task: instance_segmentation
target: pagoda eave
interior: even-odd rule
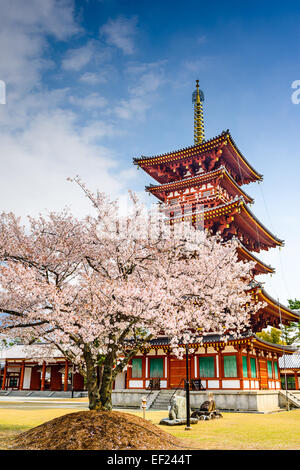
[[[260,350],[264,349],[267,351],[271,351],[278,354],[291,354],[291,355],[298,349],[291,346],[289,346],[278,344],[268,342],[264,340],[263,340],[254,334],[252,338],[252,344],[254,348],[258,346]]]
[[[134,164],[141,168],[157,181],[162,184],[182,179],[186,171],[194,171],[196,165],[200,165],[204,171],[208,172],[222,165],[224,165],[239,185],[262,180],[263,176],[256,171],[249,163],[239,150],[236,145],[228,130],[217,136],[202,143],[164,154],[149,157],[133,158]]]
[[[253,251],[267,250],[272,247],[283,246],[284,242],[273,236],[258,220],[252,213],[241,198],[237,198],[227,203],[211,208],[206,208],[202,211],[184,214],[177,212],[171,219],[171,223],[175,223],[183,221],[190,221],[215,233],[219,232],[224,238],[231,238],[234,236],[239,239],[248,250]]]
[[[238,226],[243,229],[255,240],[258,245],[254,250],[258,252],[262,249],[267,250],[272,247],[280,247],[284,246],[284,241],[277,238],[257,219],[247,205],[241,202],[240,211],[238,211],[235,221]]]
[[[254,201],[248,194],[244,192],[234,180],[225,167],[223,166],[215,170],[179,180],[159,185],[154,185],[146,186],[146,191],[151,193],[159,199],[164,202],[169,194],[172,192],[182,192],[186,189],[192,187],[196,188],[208,182],[216,185],[217,184],[227,191],[231,198],[242,196],[246,203],[252,204]]]
[[[264,263],[255,256],[240,242],[238,247],[237,249],[238,255],[238,259],[241,260],[250,261],[254,261],[256,264],[254,269],[254,273],[255,275],[268,274],[274,274],[276,270],[272,267]]]
[[[256,315],[258,318],[265,315],[266,319],[268,318],[267,324],[271,324],[270,322],[270,318],[273,317],[276,319],[276,323],[279,324],[280,322],[284,324],[288,324],[291,322],[300,322],[300,313],[296,312],[281,304],[270,296],[263,288],[260,287],[253,289],[252,294],[255,301],[262,302],[266,303],[267,305],[258,311]]]

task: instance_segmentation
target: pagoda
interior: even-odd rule
[[[214,335],[206,335],[201,346],[197,344],[193,345],[196,351],[191,362],[192,380],[200,382],[207,389],[246,389],[250,390],[271,389],[280,389],[278,359],[283,353],[287,353],[289,348],[280,345],[270,344],[259,339],[255,334],[270,325],[278,328],[280,324],[287,324],[292,321],[299,321],[299,314],[278,303],[264,289],[261,283],[256,281],[255,276],[274,273],[274,269],[260,260],[259,255],[260,251],[283,246],[284,242],[273,234],[259,221],[250,208],[254,201],[244,190],[244,186],[250,183],[262,181],[263,176],[255,170],[240,151],[228,130],[213,138],[205,141],[203,111],[204,95],[196,80],[196,89],[193,94],[194,112],[194,145],[174,151],[149,157],[134,158],[134,163],[157,182],[146,187],[146,191],[157,198],[163,206],[170,224],[190,221],[193,225],[202,227],[215,234],[219,233],[225,242],[233,237],[239,240],[238,253],[239,260],[255,261],[251,289],[253,302],[261,301],[266,305],[251,317],[251,328],[248,336],[224,343]],[[147,388],[152,378],[160,378],[160,388],[175,388],[184,376],[184,363],[171,356],[167,338],[155,339],[147,353],[133,359],[133,365],[127,377],[127,388]],[[232,369],[228,366],[232,360]]]

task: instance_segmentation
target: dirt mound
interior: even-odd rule
[[[40,450],[134,450],[141,449],[156,450],[181,449],[185,448],[183,443],[176,438],[168,434],[151,423],[139,417],[126,413],[118,412],[114,411],[110,412],[96,411],[80,411],[59,417],[45,423],[21,434],[14,440],[13,449]]]

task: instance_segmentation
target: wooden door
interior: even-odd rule
[[[170,379],[170,388],[177,388],[182,380],[181,386],[179,387],[184,388],[184,383],[182,379],[186,379],[186,361],[185,356],[182,360],[174,358],[170,358],[170,363],[169,367],[170,367],[169,373]],[[189,360],[189,378],[191,375],[191,357]]]
[[[268,378],[267,363],[266,359],[259,359],[259,364],[260,382],[260,388],[263,389],[268,389]]]

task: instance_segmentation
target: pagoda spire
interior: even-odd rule
[[[204,128],[203,109],[204,95],[203,91],[199,87],[199,80],[196,80],[196,89],[192,95],[192,101],[194,104],[194,144],[196,145],[202,143],[204,140]]]

